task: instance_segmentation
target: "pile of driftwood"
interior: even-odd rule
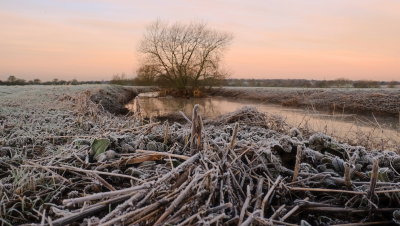
[[[400,156],[390,152],[367,152],[362,148],[339,143],[324,134],[314,134],[306,140],[298,129],[291,129],[287,136],[268,128],[269,122],[265,120],[266,115],[249,108],[225,116],[226,121],[221,120],[204,124],[196,105],[193,111],[192,119],[186,125],[152,124],[145,127],[145,133],[166,146],[165,151],[160,151],[154,143],[144,145],[149,148],[155,147],[153,151],[134,148],[130,154],[115,153],[111,156],[102,159],[96,170],[61,166],[46,166],[45,170],[82,172],[97,178],[99,184],[109,190],[83,195],[77,191],[79,197],[64,199],[61,205],[52,207],[51,212],[63,217],[51,220],[42,213],[42,223],[61,225],[82,221],[87,224],[110,225],[190,225],[194,224],[237,225],[331,225],[357,222],[361,225],[398,223],[400,219],[400,178]],[[141,178],[134,168],[139,164],[143,169],[143,163],[154,163],[148,170],[152,172]],[[131,185],[121,189],[114,189],[119,183],[115,178],[121,178],[130,180]],[[133,168],[132,174],[113,172],[108,172],[107,169],[129,167]],[[253,113],[252,126],[245,125]]]
[[[48,185],[38,185],[29,188],[34,191],[53,184],[55,192],[51,201],[43,200],[43,204],[35,212],[41,224],[62,225],[78,222],[87,225],[191,225],[195,224],[232,225],[330,225],[351,223],[372,224],[392,224],[400,222],[400,157],[397,153],[381,151],[368,152],[362,147],[342,144],[323,134],[318,133],[311,136],[303,136],[301,131],[295,128],[283,132],[283,122],[249,107],[211,121],[203,121],[199,112],[199,106],[195,106],[191,119],[185,116],[186,124],[152,123],[110,133],[102,139],[89,140],[79,139],[73,142],[78,148],[68,156],[43,158],[37,161],[25,160],[18,163],[19,168],[42,172],[41,176],[27,186],[38,184],[37,180],[47,181]],[[0,191],[7,192],[6,187],[0,184]],[[6,205],[16,208],[11,199]],[[18,166],[17,162],[4,164]],[[39,198],[43,196],[42,192],[35,195]]]

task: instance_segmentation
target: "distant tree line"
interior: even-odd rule
[[[295,79],[228,79],[223,82],[224,86],[264,87],[292,87],[315,88],[376,88],[385,87],[394,88],[399,85],[400,85],[400,81],[383,81],[361,80],[338,79],[334,80],[317,80]]]
[[[317,80],[295,79],[223,79],[212,78],[202,81],[202,86],[206,87],[217,86],[248,87],[291,87],[314,88],[375,88],[386,87],[391,88],[400,87],[400,81],[382,81],[360,80],[337,79],[335,80]],[[114,74],[111,81],[78,81],[75,79],[67,81],[65,80],[54,79],[50,81],[42,81],[39,79],[28,80],[22,79],[12,75],[8,77],[5,81],[0,80],[0,85],[69,85],[92,84],[103,84],[107,83],[120,85],[135,86],[154,86],[165,87],[167,83],[163,81],[162,77],[156,78],[150,75],[151,73],[151,69],[141,67],[137,72],[137,76],[129,78],[125,73],[118,74]]]
[[[400,81],[382,81],[360,80],[337,79],[335,80],[317,80],[295,79],[222,79],[220,80],[216,79],[207,84],[206,82],[204,85],[240,87],[291,87],[314,88],[378,88],[383,87],[394,88],[400,85]],[[125,74],[116,74],[110,82],[112,84],[126,85],[143,86],[158,86],[163,87],[166,83],[160,79],[154,79],[154,77],[147,75],[148,71],[141,68],[137,72],[137,77],[128,78]]]
[[[73,79],[68,81],[64,80],[60,80],[56,78],[51,81],[43,81],[43,82],[39,79],[28,80],[17,78],[16,76],[12,75],[11,75],[4,81],[0,80],[0,85],[71,85],[90,84],[96,84],[107,83],[109,82],[99,81],[79,81],[75,79]]]

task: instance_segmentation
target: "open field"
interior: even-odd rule
[[[373,88],[369,89],[343,88],[292,88],[270,87],[260,88],[256,87],[252,88],[246,87],[223,87],[223,89],[217,89],[211,95],[216,95],[230,97],[237,97],[247,99],[257,100],[272,103],[281,104],[285,106],[289,106],[307,108],[315,108],[318,110],[325,110],[338,112],[355,113],[362,113],[372,115],[370,113],[388,115],[394,117],[400,117],[400,88]]]
[[[3,225],[12,225],[24,223],[39,223],[57,225],[75,223],[108,225],[121,224],[149,225],[236,224],[298,224],[307,222],[313,225],[350,223],[362,221],[389,224],[400,221],[399,200],[400,184],[400,156],[394,152],[384,151],[370,151],[363,147],[345,144],[321,133],[305,133],[300,129],[291,127],[278,116],[258,112],[253,108],[245,108],[202,123],[195,115],[183,123],[149,121],[126,111],[122,106],[146,88],[93,85],[89,86],[44,86],[0,87],[0,219]]]

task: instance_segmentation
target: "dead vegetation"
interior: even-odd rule
[[[58,104],[58,110],[39,119],[37,115],[49,111],[54,104],[29,111],[16,112],[9,106],[2,109],[1,133],[0,164],[0,219],[4,225],[27,223],[41,223],[45,225],[61,225],[80,222],[84,225],[191,225],[195,224],[286,225],[328,225],[358,222],[373,222],[377,224],[399,223],[400,155],[388,151],[368,152],[362,147],[339,143],[329,136],[319,133],[308,135],[295,128],[289,128],[280,118],[259,112],[253,108],[245,108],[214,120],[202,120],[196,108],[191,118],[184,123],[171,122],[167,123],[148,122],[134,116],[114,116],[90,99],[92,93],[77,92],[67,97],[62,95],[54,99]],[[21,123],[16,118],[16,114],[23,116]]]

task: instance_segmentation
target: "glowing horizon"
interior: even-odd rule
[[[137,43],[148,24],[158,19],[170,22],[189,22],[195,20],[205,21],[210,27],[234,33],[235,39],[226,54],[225,67],[232,72],[232,78],[277,79],[330,79],[345,78],[355,80],[363,79],[372,80],[400,80],[400,12],[400,2],[393,0],[374,1],[370,0],[329,0],[325,1],[305,0],[287,0],[279,1],[257,0],[250,2],[235,0],[207,0],[199,1],[191,0],[151,1],[144,2],[128,0],[35,0],[0,1],[0,80],[5,80],[10,74],[27,80],[38,78],[44,81],[56,78],[64,80],[110,80],[113,74],[122,73],[133,75],[138,65],[136,54]]]

